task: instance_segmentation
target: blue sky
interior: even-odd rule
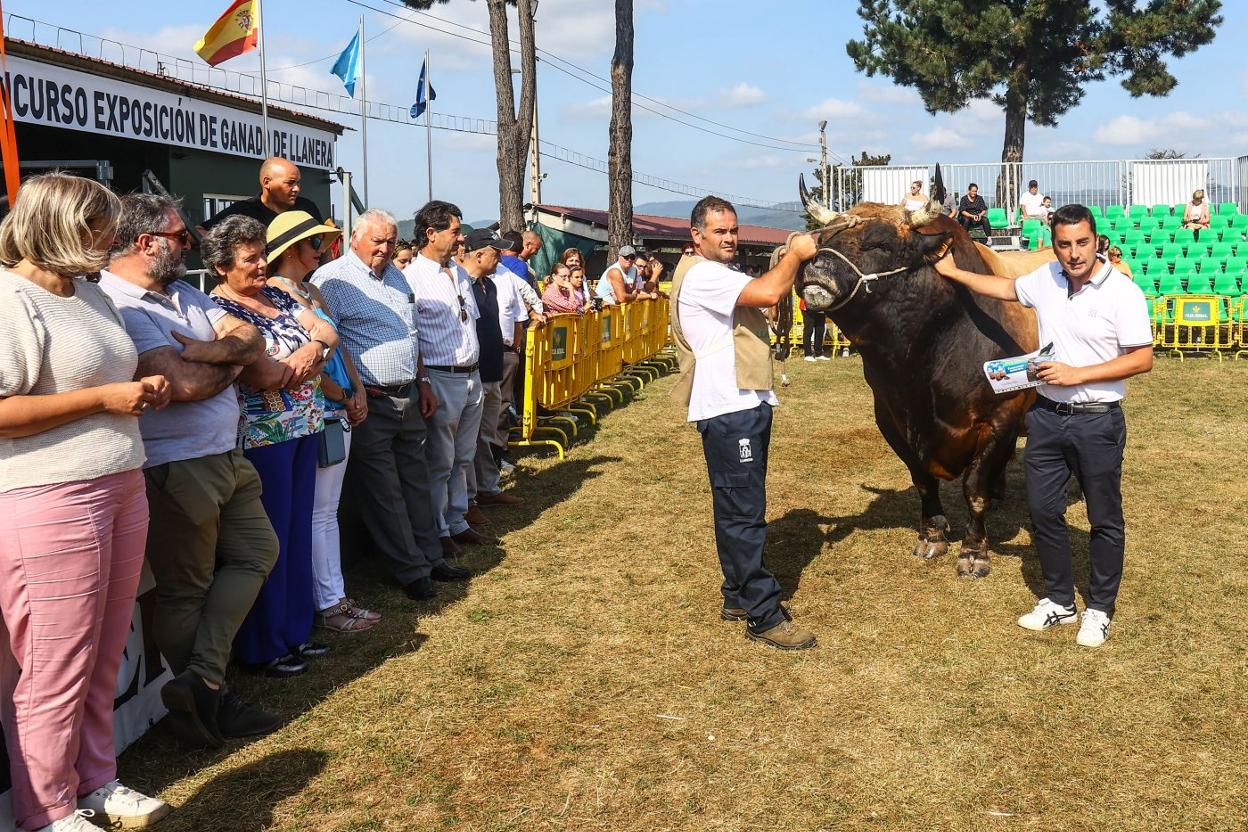
[[[862,33],[852,0],[788,0],[767,4],[739,0],[637,0],[634,91],[736,129],[794,142],[815,142],[820,118],[829,120],[829,147],[838,155],[889,152],[896,162],[985,162],[999,158],[1004,117],[991,102],[979,102],[958,114],[929,116],[913,91],[855,72],[843,42]],[[1170,65],[1180,84],[1166,99],[1131,99],[1116,80],[1097,83],[1056,128],[1027,127],[1026,159],[1133,159],[1153,147],[1173,147],[1193,155],[1220,156],[1248,154],[1248,72],[1241,55],[1248,42],[1248,4],[1229,2],[1222,8],[1225,21],[1212,45]],[[367,46],[369,99],[405,106],[412,102],[423,50],[432,50],[438,112],[492,120],[496,116],[490,49],[339,0],[265,0],[269,79],[339,93],[342,85],[328,70],[363,16],[369,37],[397,25]],[[816,150],[781,150],[725,139],[634,109],[633,165],[636,171],[712,190],[776,202],[795,199],[795,180]],[[5,11],[181,57],[193,57],[192,44],[227,5],[227,0],[181,2],[70,0],[8,0]],[[608,147],[609,95],[539,63],[539,111],[542,139],[605,161]],[[409,218],[427,193],[424,128],[373,122],[369,132],[370,202]],[[538,45],[606,79],[614,43],[613,0],[541,0],[537,18]],[[435,195],[459,203],[469,220],[497,216],[497,186],[493,137],[434,131]],[[545,202],[603,208],[607,198],[606,175],[546,159]],[[467,28],[489,29],[484,0],[453,0],[431,12],[451,24],[416,18],[476,38]],[[360,143],[358,129],[338,142],[340,163],[359,171]],[[684,198],[656,188],[634,185],[634,203]],[[226,69],[253,72],[259,66],[254,52],[222,65]],[[407,14],[384,0],[364,0],[376,9]],[[23,38],[23,24],[14,23],[8,33]],[[339,116],[341,122],[357,129],[359,118]],[[717,132],[733,132],[698,121]]]

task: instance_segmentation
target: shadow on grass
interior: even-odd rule
[[[271,826],[274,808],[283,801],[301,792],[324,769],[328,756],[323,752],[302,748],[271,754],[258,761],[223,773],[206,784],[159,826],[168,832],[180,830],[228,829],[232,832],[258,832]]]
[[[819,527],[834,522],[833,518],[825,517],[810,509],[792,509],[783,516],[769,523],[767,531],[767,564],[781,586],[785,598],[791,598],[797,593],[802,575],[806,568],[820,553],[829,536]]]

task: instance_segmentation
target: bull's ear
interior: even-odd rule
[[[918,248],[923,260],[929,264],[934,263],[944,256],[953,242],[953,235],[946,231],[935,231],[931,233],[924,233],[920,231],[914,235],[918,242]]]

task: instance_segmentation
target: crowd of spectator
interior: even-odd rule
[[[586,284],[584,253],[571,247],[541,281],[528,264],[542,244],[536,232],[463,231],[457,206],[433,200],[416,213],[413,242],[399,241],[396,219],[375,208],[361,214],[347,239],[300,190],[300,171],[286,159],[272,158],[260,167],[260,193],[204,221],[199,256],[216,286],[209,295],[184,280],[195,237],[177,200],[152,194],[115,195],[93,180],[55,173],[30,178],[0,228],[0,311],[9,329],[0,357],[0,604],[20,678],[5,722],[15,818],[22,829],[85,830],[88,817],[126,826],[148,826],[169,812],[169,806],[118,782],[113,737],[113,693],[144,560],[155,580],[153,636],[174,677],[161,689],[169,729],[183,742],[206,748],[276,730],[282,719],[227,686],[229,665],[281,678],[303,674],[331,648],[314,633],[365,634],[383,618],[347,591],[342,570],[343,531],[361,530],[356,550],[375,552],[409,598],[435,598],[438,582],[467,581],[472,572],[455,560],[462,546],[497,546],[485,508],[523,503],[505,488],[507,440],[523,378],[524,331],[552,314],[581,314],[598,305],[656,296],[664,265],[627,247],[594,288]]]

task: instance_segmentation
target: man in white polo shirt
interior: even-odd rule
[[[773,389],[768,325],[761,311],[790,295],[799,266],[816,255],[816,245],[809,235],[796,235],[775,267],[756,279],[729,267],[736,254],[739,230],[735,209],[728,201],[710,195],[697,203],[691,215],[691,233],[697,254],[683,256],[673,276],[670,319],[682,373],[672,395],[687,405],[687,421],[695,423],[701,436],[711,487],[716,544],[723,574],[721,619],[747,622],[746,637],[788,651],[816,646],[815,635],[793,624],[781,602],[781,587],[763,562],[766,533],[766,478],[773,408],[779,404]]]
[[[1153,339],[1144,295],[1134,283],[1098,257],[1095,219],[1084,205],[1070,204],[1052,214],[1053,247],[1057,260],[1017,279],[971,273],[956,267],[950,255],[935,264],[938,272],[980,294],[1021,303],[1036,310],[1040,344],[1052,344],[1056,361],[1039,363],[1038,399],[1026,418],[1028,438],[1025,454],[1025,473],[1035,545],[1045,578],[1046,595],[1032,611],[1018,618],[1019,625],[1033,631],[1076,622],[1072,557],[1065,517],[1067,481],[1073,472],[1084,492],[1091,529],[1090,556],[1090,593],[1076,642],[1094,648],[1107,640],[1122,573],[1125,537],[1121,497],[1121,470],[1127,430],[1120,404],[1125,395],[1125,379],[1151,370]]]
[[[468,277],[456,268],[448,267],[452,253],[462,237],[460,211],[454,204],[436,200],[424,205],[415,215],[415,235],[421,248],[403,274],[414,296],[420,354],[438,401],[437,411],[428,420],[426,451],[434,511],[444,552],[448,557],[459,552],[455,542],[495,546],[499,539],[476,532],[465,518],[469,505],[467,476],[474,459],[484,400],[479,370],[479,345],[475,326],[479,313]]]

